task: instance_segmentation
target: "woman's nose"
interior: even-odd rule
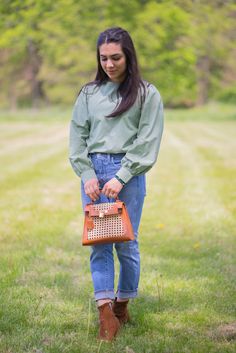
[[[107,67],[113,67],[114,66],[112,61],[108,59],[107,62]]]

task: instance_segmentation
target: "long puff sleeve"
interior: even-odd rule
[[[161,97],[158,91],[152,84],[147,89],[145,101],[143,104],[138,130],[137,136],[133,143],[122,160],[122,165],[120,169],[116,175],[126,183],[134,176],[147,172],[155,163],[158,155],[163,129],[164,122],[163,109],[163,105]]]
[[[87,142],[86,142],[89,137],[90,127],[88,110],[86,102],[86,94],[81,90],[74,107],[73,112],[72,118],[70,126],[69,149],[69,159],[72,166],[75,172],[82,179],[83,183],[92,178],[97,178],[91,161],[88,155]]]

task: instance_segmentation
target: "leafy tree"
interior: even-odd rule
[[[164,97],[167,104],[175,106],[181,104],[192,104],[195,96],[195,89],[194,85],[195,77],[194,69],[195,59],[194,53],[189,36],[191,22],[189,13],[177,6],[170,1],[156,2],[152,1],[147,3],[142,12],[138,14],[138,21],[139,25],[135,33],[135,38],[139,52],[140,62],[145,78],[156,84],[160,89]]]
[[[107,27],[122,26],[130,32],[135,42],[144,78],[157,85],[163,95],[166,105],[170,106],[204,104],[209,97],[233,100],[236,95],[235,79],[236,75],[235,62],[236,58],[235,43],[236,3],[232,0],[159,0],[122,0],[118,1],[96,0],[92,1],[82,0],[58,0],[54,2],[50,0],[1,0],[0,5],[0,83],[3,88],[0,92],[0,105],[8,101],[12,107],[23,104],[31,104],[36,107],[41,102],[71,104],[83,83],[94,78],[96,66],[96,42],[98,34]]]
[[[43,61],[40,51],[40,46],[44,36],[39,30],[39,24],[43,16],[50,7],[50,1],[45,1],[41,0],[36,2],[32,0],[26,0],[22,2],[17,0],[10,1],[3,1],[1,4],[1,16],[0,27],[2,35],[0,41],[0,47],[6,54],[4,63],[10,76],[6,77],[4,70],[0,76],[0,80],[6,84],[14,106],[15,105],[17,97],[26,95],[36,106],[39,99],[44,97],[42,82],[37,78]]]
[[[192,2],[191,14],[192,18],[192,26],[191,37],[196,58],[197,96],[196,103],[200,105],[206,103],[210,95],[215,95],[221,88],[222,80],[224,73],[227,69],[233,54],[233,50],[235,47],[236,20],[235,22],[236,7],[233,1],[229,1],[211,0],[207,2],[200,0],[196,0]],[[236,73],[235,69],[233,76],[235,77]]]

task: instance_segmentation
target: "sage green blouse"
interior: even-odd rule
[[[113,154],[122,153],[126,155],[122,158],[121,167],[116,175],[126,183],[134,176],[145,173],[152,167],[156,160],[159,150],[163,129],[163,106],[161,97],[158,91],[153,85],[145,83],[146,89],[145,100],[141,106],[140,94],[132,107],[124,113],[114,118],[105,117],[113,112],[120,100],[117,94],[118,83],[109,81],[99,87],[95,85],[85,86],[81,91],[75,103],[70,128],[69,159],[76,174],[81,177],[83,182],[96,177],[92,162],[89,156],[90,153],[109,153]]]

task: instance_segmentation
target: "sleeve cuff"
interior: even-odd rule
[[[128,183],[128,182],[133,176],[130,171],[126,168],[125,167],[121,167],[119,171],[116,174],[118,177],[126,183]]]
[[[89,169],[85,170],[85,171],[81,173],[81,178],[83,182],[84,183],[91,179],[95,178],[97,179],[96,173],[95,173],[94,169]]]

